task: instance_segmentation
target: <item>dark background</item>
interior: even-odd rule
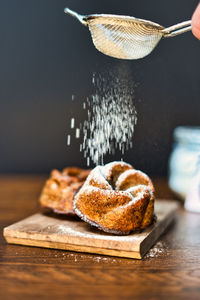
[[[189,0],[170,0],[166,1],[154,0],[125,0],[121,1],[111,0],[73,0],[69,1],[51,0],[5,0],[0,2],[0,173],[41,173],[48,172],[53,168],[62,168],[68,165],[86,166],[86,162],[79,151],[79,144],[74,140],[71,147],[66,146],[66,136],[69,131],[70,119],[74,115],[80,122],[84,120],[82,103],[92,92],[91,78],[93,72],[100,72],[107,69],[111,70],[120,65],[130,70],[134,86],[136,82],[134,102],[138,113],[138,124],[135,129],[134,148],[126,153],[124,160],[145,171],[150,175],[166,175],[168,158],[172,145],[172,133],[174,128],[179,125],[200,125],[200,41],[196,40],[190,32],[172,39],[163,39],[151,55],[143,59],[135,61],[122,61],[105,56],[96,50],[91,41],[89,31],[74,19],[63,14],[65,5],[83,14],[96,13],[109,13],[124,14],[151,20],[167,26],[190,19],[198,1]],[[71,101],[71,94],[75,94],[75,101]],[[112,160],[118,159],[116,155]]]

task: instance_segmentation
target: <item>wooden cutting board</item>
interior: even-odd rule
[[[60,217],[54,214],[47,214],[37,213],[23,220],[5,228],[4,229],[4,236],[7,242],[13,244],[51,248],[92,253],[115,256],[141,259],[154,244],[169,225],[175,217],[179,205],[177,202],[168,200],[157,200],[155,204],[155,213],[157,217],[157,221],[151,226],[139,233],[139,232],[126,236],[116,236],[102,232],[78,219],[64,217]]]

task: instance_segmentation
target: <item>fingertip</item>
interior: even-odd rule
[[[196,28],[198,27],[193,26],[192,28],[192,32],[195,37],[200,40],[200,29]]]
[[[196,9],[192,17],[192,32],[195,37],[200,40],[200,2]]]

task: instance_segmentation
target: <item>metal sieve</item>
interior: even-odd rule
[[[65,7],[64,12],[78,19],[83,25],[88,26],[91,33],[92,39],[95,46],[99,51],[109,56],[121,59],[137,59],[142,58],[150,54],[156,46],[162,37],[172,37],[191,30],[191,20],[180,23],[164,29],[164,27],[156,23],[146,20],[135,18],[136,17],[105,14],[81,15]]]

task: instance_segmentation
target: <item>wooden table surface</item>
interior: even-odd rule
[[[45,180],[45,176],[0,176],[0,223],[1,229],[0,252],[0,299],[21,299],[50,299],[157,299],[200,299],[200,214],[186,213],[182,207],[178,213],[176,222],[171,226],[169,231],[163,235],[158,243],[142,261],[136,260],[79,253],[6,244],[2,234],[3,227],[7,226],[38,211],[39,206],[37,200]],[[168,189],[166,181],[160,179],[154,181],[157,192],[157,197],[166,198],[174,198]]]

